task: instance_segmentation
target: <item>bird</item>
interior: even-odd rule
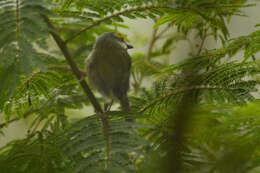
[[[134,47],[127,43],[123,34],[116,32],[105,32],[97,38],[93,48],[89,55],[85,60],[86,74],[88,78],[89,85],[93,88],[97,90],[103,97],[105,101],[104,107],[105,111],[109,111],[114,101],[119,101],[123,111],[130,111],[130,106],[129,101],[127,95],[127,91],[129,90],[129,86],[131,63],[131,58],[128,53],[128,49],[132,49]]]

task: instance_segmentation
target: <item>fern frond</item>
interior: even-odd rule
[[[113,20],[118,21],[116,22],[121,22],[125,21],[119,16],[122,16],[133,19],[138,18],[144,18],[146,14],[142,14],[141,12],[146,10],[151,11],[152,15],[153,14],[153,19],[155,16],[153,13],[156,13],[161,15],[164,13],[159,11],[161,10],[155,10],[157,9],[172,8],[168,6],[148,6],[146,7],[140,7],[129,9],[127,9],[123,11],[115,13],[116,14],[109,15],[105,17],[98,20],[97,20],[87,27],[86,27],[75,34],[73,35],[65,41],[66,43],[72,40],[81,34],[100,24],[105,22],[106,23],[111,24]]]
[[[179,87],[184,85],[183,76],[176,74],[176,78],[171,81],[164,81],[155,83],[153,88],[149,91],[145,90],[140,97],[133,99],[133,108],[137,111],[144,112],[148,111],[147,114],[150,115],[157,115],[157,112],[161,114],[170,110],[172,111],[182,97],[182,95],[190,91],[198,90],[200,97],[200,102],[202,103],[212,101],[210,102],[224,103],[222,102],[233,103],[244,103],[253,100],[254,98],[252,94],[253,92],[257,91],[257,86],[260,81],[250,78],[250,76],[254,76],[260,73],[259,66],[254,62],[242,63],[230,62],[222,65],[216,66],[211,70],[206,71],[201,73],[197,79],[191,78],[186,79],[195,84],[193,86],[185,87]]]
[[[254,57],[254,56],[260,49],[258,49],[259,38],[259,31],[257,31],[245,36],[241,36],[237,38],[231,39],[222,48],[218,49],[209,50],[201,55],[190,58],[187,59],[178,64],[174,64],[164,68],[160,74],[168,73],[171,74],[183,68],[193,68],[197,67],[204,68],[208,70],[211,68],[215,68],[216,64],[220,63],[223,58],[228,57],[231,59],[239,52],[244,51],[244,56],[243,58],[245,62],[249,57]]]
[[[17,77],[11,77],[13,81],[12,87],[1,75],[0,82],[4,84],[1,89],[1,99],[0,106],[14,94],[14,90],[19,82],[21,74],[27,76],[36,68],[44,69],[44,64],[41,57],[41,54],[38,53],[32,44],[36,39],[47,36],[47,32],[48,28],[42,19],[40,15],[43,14],[51,14],[44,6],[44,2],[40,0],[31,1],[29,0],[2,0],[0,8],[0,18],[2,19],[0,22],[0,64],[1,74],[4,76],[8,76],[9,69],[13,69],[11,73],[15,73]],[[13,90],[7,89],[11,87]]]
[[[40,132],[29,135],[24,139],[20,140],[16,140],[11,142],[5,146],[0,149],[1,154],[0,155],[0,168],[2,173],[10,173],[15,172],[20,173],[24,172],[31,173],[39,172],[39,168],[41,168],[40,172],[46,172],[46,173],[50,171],[54,173],[69,173],[70,167],[68,160],[66,161],[64,160],[65,156],[61,149],[60,143],[59,143],[57,134],[53,133],[49,133],[47,131],[43,132]]]
[[[17,84],[17,88],[13,92],[13,96],[10,97],[8,101],[3,103],[2,110],[4,114],[4,119],[9,120],[11,115],[14,116],[18,116],[19,118],[23,118],[24,113],[32,109],[40,109],[42,113],[47,116],[50,112],[55,112],[64,111],[64,108],[81,108],[83,103],[87,104],[87,100],[77,88],[77,83],[72,77],[72,73],[68,72],[64,73],[64,70],[50,68],[50,69],[45,72],[37,71],[33,73],[28,77],[21,77],[21,83]],[[63,84],[66,83],[66,85]]]
[[[206,27],[210,28],[215,39],[219,38],[227,40],[229,35],[227,27],[225,18],[227,18],[233,15],[242,15],[240,9],[240,8],[247,7],[254,5],[255,4],[249,4],[251,5],[243,4],[246,2],[228,1],[230,2],[224,1],[193,1],[189,2],[183,3],[181,4],[183,5],[178,8],[173,9],[167,13],[168,14],[159,19],[154,27],[157,27],[165,23],[170,23],[176,25],[179,31],[186,34],[193,29],[201,28],[198,34],[202,39],[202,32]]]
[[[140,153],[138,147],[144,145],[144,141],[137,134],[136,128],[139,127],[133,123],[126,122],[122,116],[125,113],[115,112],[108,112],[109,118],[109,128],[104,130],[101,124],[102,124],[100,120],[96,115],[90,116],[75,123],[72,126],[69,130],[69,134],[70,142],[66,146],[66,153],[72,158],[74,158],[74,172],[81,172],[85,170],[89,172],[100,172],[104,171],[119,172],[125,171],[130,172],[135,172],[136,168],[133,162],[134,159],[129,156],[130,153],[135,152],[135,154]],[[107,142],[109,142],[109,147],[108,149]],[[108,132],[103,131],[108,130]]]

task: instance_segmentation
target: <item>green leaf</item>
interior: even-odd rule
[[[13,65],[12,65],[7,68],[0,68],[0,84],[1,82],[0,89],[0,96],[1,94],[0,101],[0,108],[1,110],[6,101],[11,98],[14,93],[19,82],[19,73],[17,69],[17,66]]]

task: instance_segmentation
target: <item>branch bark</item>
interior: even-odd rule
[[[62,52],[68,64],[69,64],[72,71],[75,75],[80,83],[85,93],[89,99],[95,110],[95,111],[101,120],[102,122],[103,127],[104,135],[106,139],[106,149],[107,159],[107,163],[108,165],[110,148],[109,131],[109,123],[106,115],[103,111],[97,100],[94,95],[85,81],[86,80],[81,80],[82,78],[82,74],[80,70],[78,68],[67,48],[66,43],[65,41],[61,39],[61,37],[57,34],[57,30],[56,29],[52,24],[47,16],[43,15],[42,16],[43,18],[50,28],[51,30],[49,31],[52,36],[60,49]]]
[[[82,76],[82,74],[80,70],[78,68],[67,48],[65,41],[64,42],[58,34],[57,35],[56,29],[52,24],[47,16],[43,15],[42,16],[46,23],[47,23],[51,30],[49,31],[52,36],[66,59],[66,60],[70,66],[72,71],[75,75],[79,81],[85,93],[89,99],[95,110],[100,116],[101,114],[102,119],[104,118],[103,111],[101,107],[97,101],[94,95],[85,81],[86,80],[81,80]]]

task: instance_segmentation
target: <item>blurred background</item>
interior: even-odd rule
[[[130,55],[133,55],[137,53],[145,53],[148,48],[148,44],[151,38],[153,30],[154,21],[150,19],[137,19],[132,20],[125,18],[125,23],[129,28],[125,29],[119,28],[121,32],[127,35],[127,38],[132,45],[134,45],[134,49],[129,50]],[[256,30],[255,26],[260,20],[260,2],[256,2],[257,6],[242,9],[248,17],[242,17],[236,16],[231,18],[228,27],[230,31],[231,38],[236,37],[250,33]],[[25,120],[20,120],[16,122],[12,123],[6,128],[2,129],[5,135],[0,138],[0,146],[4,145],[10,140],[23,138],[27,132],[26,131],[27,127],[29,126],[32,119],[29,118]],[[186,57],[189,57],[189,53],[197,49],[196,45],[198,40],[194,39],[189,42],[185,41],[181,41],[176,44],[175,50],[171,53],[170,57],[170,63],[174,63],[178,62]],[[67,110],[72,117],[83,117],[94,110],[90,107],[87,107],[79,111],[71,110]],[[208,49],[215,48],[219,46],[213,39],[209,38],[210,39],[205,40],[205,45]],[[156,46],[160,46],[160,44],[163,40],[163,39],[156,42],[155,48],[156,50]],[[174,32],[174,27],[168,31],[169,32]],[[145,85],[150,85],[147,81],[142,84]],[[117,108],[117,104],[113,107]],[[237,56],[239,59],[239,54]]]

